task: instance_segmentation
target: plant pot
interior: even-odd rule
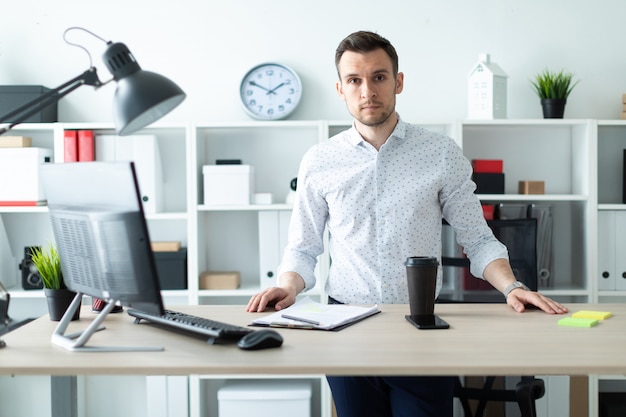
[[[543,112],[544,119],[555,118],[563,118],[566,101],[565,99],[541,99],[541,103]]]
[[[49,316],[52,321],[60,321],[63,316],[75,297],[76,293],[67,289],[52,289],[44,288],[44,292],[47,301]],[[80,308],[78,308],[71,320],[78,320],[80,315]]]

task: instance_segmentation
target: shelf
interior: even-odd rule
[[[293,208],[293,206],[289,204],[275,204],[259,205],[252,204],[250,205],[198,205],[198,211],[291,211]]]
[[[536,201],[555,202],[560,201],[564,202],[571,201],[587,201],[589,196],[583,195],[555,194],[541,194],[543,195],[535,194],[477,194],[478,198],[482,201]]]
[[[261,288],[257,287],[248,286],[236,289],[220,290],[198,290],[198,297],[233,297],[244,296],[249,297],[259,292]],[[322,291],[316,288],[313,288],[301,296],[317,296],[322,295]]]
[[[0,214],[5,213],[48,213],[48,207],[45,205],[41,206],[0,206]]]
[[[598,210],[613,211],[621,211],[626,210],[626,205],[622,204],[599,204],[598,206]]]
[[[542,128],[554,126],[558,127],[563,126],[584,126],[588,125],[589,121],[588,119],[504,119],[482,120],[471,120],[467,119],[462,121],[463,126],[494,126],[517,127],[542,127]]]
[[[187,212],[173,212],[169,213],[165,212],[161,212],[163,213],[146,214],[145,218],[148,220],[187,220],[188,216]]]

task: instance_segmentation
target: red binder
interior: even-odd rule
[[[94,134],[92,130],[78,130],[78,161],[84,162],[87,161],[95,161],[95,149]]]
[[[64,130],[64,162],[74,162],[78,161],[78,153],[77,132],[73,130]]]

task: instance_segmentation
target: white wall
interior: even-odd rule
[[[621,110],[621,95],[626,92],[626,61],[623,49],[626,26],[626,3],[622,0],[391,0],[385,1],[297,0],[113,0],[97,3],[74,0],[22,0],[7,2],[3,8],[3,22],[0,26],[0,84],[41,84],[53,88],[89,67],[85,52],[63,43],[62,34],[67,27],[78,25],[92,30],[107,40],[121,41],[127,44],[143,68],[164,74],[178,83],[188,93],[188,99],[165,120],[195,122],[248,120],[238,99],[239,80],[248,69],[258,63],[273,60],[289,65],[300,73],[305,88],[303,101],[292,119],[347,119],[349,115],[335,93],[334,49],[339,41],[350,32],[362,29],[374,30],[390,39],[399,52],[401,70],[405,72],[405,89],[398,99],[398,109],[405,120],[427,120],[458,119],[466,117],[466,76],[481,52],[487,52],[509,75],[508,118],[541,118],[540,105],[528,81],[543,68],[571,70],[581,81],[570,97],[565,116],[569,118],[618,118]],[[98,92],[86,86],[61,101],[59,112],[61,121],[109,121],[113,85],[108,85]],[[71,38],[90,48],[102,80],[110,76],[100,58],[105,46],[80,32],[71,32]]]

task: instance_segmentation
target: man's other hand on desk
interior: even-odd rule
[[[288,307],[295,303],[297,294],[303,290],[305,286],[304,281],[299,275],[293,272],[284,272],[279,278],[279,286],[267,288],[251,297],[245,311],[252,312],[261,312],[265,311],[266,307],[273,305],[276,310],[280,310]]]
[[[516,288],[505,294],[506,298],[507,304],[517,312],[525,312],[526,306],[531,305],[540,309],[549,314],[565,314],[569,310],[559,303],[537,292],[531,291],[526,288]],[[505,293],[508,286],[516,282],[516,278],[507,259],[496,259],[487,265],[483,273],[485,279],[495,288],[500,292]]]
[[[510,292],[507,297],[507,304],[517,312],[525,312],[526,306],[530,305],[534,306],[549,314],[564,314],[568,312],[568,309],[557,302],[537,292],[527,290],[519,288]]]

